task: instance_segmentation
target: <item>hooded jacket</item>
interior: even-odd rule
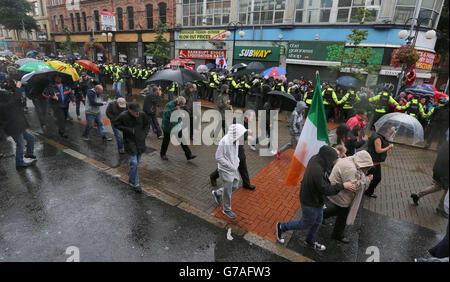
[[[243,125],[239,124],[232,124],[229,128],[228,133],[223,137],[219,143],[215,156],[218,163],[218,169],[223,172],[234,176],[237,172],[240,163],[238,155],[239,140],[247,131]]]
[[[290,128],[290,135],[293,137],[299,137],[303,128],[303,115],[302,110],[306,107],[306,103],[302,101],[298,102],[295,109],[292,113],[291,115]]]
[[[353,192],[345,189],[341,191],[335,196],[329,196],[328,199],[333,203],[341,207],[349,207],[352,203],[356,195],[359,190],[367,188],[370,183],[370,179],[362,172],[361,168],[366,168],[374,166],[370,154],[366,151],[359,151],[353,156],[349,157],[339,160],[335,166],[334,166],[329,179],[330,179],[331,184],[335,184],[339,183],[342,184],[346,182],[352,182],[356,187],[357,191]]]
[[[342,184],[331,184],[329,178],[330,173],[333,167],[333,163],[338,157],[336,150],[326,145],[325,145],[320,148],[319,153],[311,158],[308,164],[301,183],[300,198],[300,203],[303,205],[316,208],[321,208],[324,203],[324,197],[338,194],[344,188]]]

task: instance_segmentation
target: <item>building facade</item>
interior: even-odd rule
[[[145,45],[154,42],[156,36],[155,29],[159,20],[167,25],[169,31],[163,36],[171,42],[171,31],[175,24],[175,0],[138,0],[134,1],[120,0],[80,0],[78,6],[73,6],[73,1],[69,1],[69,7],[64,0],[47,0],[51,22],[51,33],[57,45],[67,39],[63,31],[63,25],[67,28],[70,34],[71,40],[77,43],[81,53],[85,44],[93,41],[102,44],[104,48],[104,52],[97,52],[97,59],[101,60],[129,62],[135,58],[144,59]]]
[[[223,56],[229,66],[241,62],[260,61],[266,66],[281,66],[287,69],[289,79],[297,78],[301,76],[312,79],[316,70],[320,70],[322,79],[328,81],[333,81],[339,74],[331,72],[327,67],[341,64],[333,59],[340,48],[348,48],[347,37],[355,26],[368,31],[368,38],[360,45],[374,48],[375,54],[371,62],[382,65],[380,72],[375,76],[369,76],[367,82],[368,86],[385,84],[395,88],[401,68],[392,59],[393,52],[407,41],[398,37],[399,30],[408,29],[412,21],[406,22],[415,15],[424,20],[418,32],[416,47],[422,56],[417,71],[418,82],[433,80],[432,66],[435,55],[434,47],[437,39],[425,39],[425,31],[437,27],[444,0],[228,0],[224,1],[206,0],[177,0],[177,27],[182,26],[175,33],[175,52],[177,57],[193,59],[197,65],[214,62],[217,56]],[[359,8],[364,8],[370,11],[371,15],[362,26],[353,18],[357,13]]]
[[[47,4],[47,0],[26,0],[32,4],[33,10],[31,14],[36,21],[39,28],[38,30],[30,32],[25,32],[22,30],[7,30],[0,26],[0,49],[8,49],[16,53],[22,53],[27,50],[36,50],[36,51],[47,55],[55,51],[53,49],[52,39],[50,33],[50,21],[48,15]]]

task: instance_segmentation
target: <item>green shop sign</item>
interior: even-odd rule
[[[287,59],[303,60],[310,61],[324,61],[337,62],[338,60],[337,58],[342,50],[345,48],[346,52],[352,51],[352,47],[345,47],[344,42],[334,42],[336,43],[328,42],[294,42],[288,44],[286,56]],[[371,64],[381,64],[384,53],[384,48],[372,48],[373,53],[374,51],[374,56],[369,60]]]
[[[344,42],[335,43],[315,42],[295,42],[293,43],[289,43],[288,46],[286,56],[287,59],[305,60],[312,61],[336,61],[336,57],[338,56],[340,51],[344,48]]]
[[[234,58],[239,60],[260,61],[279,61],[280,53],[280,47],[262,47],[240,46],[236,46],[234,52]]]

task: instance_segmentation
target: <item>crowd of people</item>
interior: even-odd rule
[[[67,121],[72,119],[69,113],[70,104],[76,108],[77,119],[81,121],[80,108],[84,103],[87,124],[82,135],[82,140],[89,141],[90,130],[96,125],[104,142],[113,140],[107,136],[103,125],[101,108],[106,106],[106,116],[110,119],[119,154],[128,154],[129,166],[128,181],[137,191],[141,191],[138,172],[139,163],[146,150],[145,138],[152,130],[162,141],[160,153],[161,160],[168,160],[167,153],[172,133],[176,128],[181,138],[182,120],[181,116],[177,121],[170,120],[175,110],[184,109],[190,114],[191,139],[193,128],[193,102],[200,99],[214,102],[222,115],[222,129],[225,135],[220,141],[216,152],[217,168],[210,176],[211,186],[217,186],[217,179],[221,179],[223,187],[212,191],[215,202],[222,205],[222,212],[231,219],[236,218],[231,202],[233,192],[237,189],[241,177],[246,189],[255,190],[255,186],[250,183],[244,148],[240,140],[243,136],[244,142],[260,138],[248,129],[248,122],[259,117],[255,114],[246,114],[242,123],[235,121],[227,129],[223,113],[234,108],[252,108],[256,110],[287,110],[283,102],[267,94],[271,91],[282,91],[292,95],[297,103],[291,114],[290,126],[291,144],[295,149],[314,94],[313,82],[300,78],[289,82],[282,78],[262,77],[257,74],[237,76],[226,71],[201,73],[205,80],[178,85],[174,82],[165,89],[158,84],[150,84],[140,93],[145,96],[143,107],[129,99],[123,99],[121,83],[125,84],[127,98],[132,96],[132,87],[147,80],[157,69],[148,67],[108,64],[99,65],[101,73],[92,77],[80,66],[75,66],[82,76],[71,84],[64,83],[60,75],[54,75],[46,89],[37,89],[32,86],[23,86],[13,62],[2,62],[0,66],[1,81],[0,110],[0,129],[16,141],[16,168],[24,168],[36,163],[34,152],[34,136],[26,130],[29,126],[25,115],[27,98],[33,102],[43,130],[48,130],[47,123],[50,108],[61,137],[68,138],[65,130]],[[417,118],[426,130],[427,146],[435,139],[438,143],[440,152],[447,152],[439,157],[433,173],[433,186],[418,194],[411,195],[416,205],[420,198],[435,191],[448,190],[448,139],[444,137],[448,129],[449,98],[442,98],[435,103],[430,99],[407,95],[403,92],[396,98],[384,88],[375,93],[324,83],[322,94],[327,120],[340,123],[336,130],[336,140],[332,146],[325,146],[310,160],[301,184],[300,198],[302,213],[302,220],[276,224],[277,240],[283,244],[285,231],[296,229],[310,229],[305,242],[316,250],[326,250],[325,246],[317,242],[316,237],[324,218],[337,217],[331,238],[344,243],[351,242],[344,235],[345,226],[353,224],[363,195],[376,199],[375,190],[381,180],[381,164],[386,160],[388,153],[394,146],[390,141],[396,130],[395,126],[387,124],[369,136],[369,131],[378,119],[389,112],[398,111]],[[104,90],[111,82],[116,99],[108,103],[104,99]],[[181,147],[188,161],[197,158],[182,140]],[[167,102],[164,107],[161,126],[158,120],[158,108],[164,99],[167,92]],[[443,197],[439,210],[441,214],[445,214]],[[271,120],[267,119],[266,134],[270,132]],[[250,106],[247,102],[252,99],[254,103]]]

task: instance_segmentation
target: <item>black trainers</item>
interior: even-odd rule
[[[351,241],[347,238],[343,236],[338,237],[336,236],[332,236],[332,240],[333,239],[345,244],[349,244],[350,242]]]
[[[249,186],[243,186],[244,189],[251,190],[255,190],[256,186],[255,185],[251,185]]]
[[[411,196],[410,196],[412,199],[415,205],[418,206],[419,199],[420,199],[418,195],[416,194],[411,194]]]
[[[213,189],[212,194],[214,197],[215,202],[219,205],[221,202],[221,197],[218,195],[217,194],[215,190],[214,191]]]
[[[320,244],[317,242],[311,243],[313,242],[305,241],[307,245],[315,250],[321,251],[325,251],[326,249],[326,247],[324,245]]]
[[[30,159],[36,159],[38,158],[34,155],[26,155],[23,157]]]
[[[187,159],[188,161],[196,158],[198,156],[194,155],[191,155],[187,157]]]
[[[19,169],[28,167],[33,165],[38,161],[35,159],[31,161],[24,161],[23,164],[16,166],[16,169]]]
[[[105,142],[108,141],[112,141],[112,138],[110,137],[103,137],[103,141]]]
[[[284,233],[281,229],[281,223],[277,222],[276,225],[276,235],[278,242],[282,244],[286,242],[285,241],[283,234],[284,236],[283,232]]]
[[[168,159],[166,155],[162,155],[160,156],[162,160],[166,160],[167,162]]]

